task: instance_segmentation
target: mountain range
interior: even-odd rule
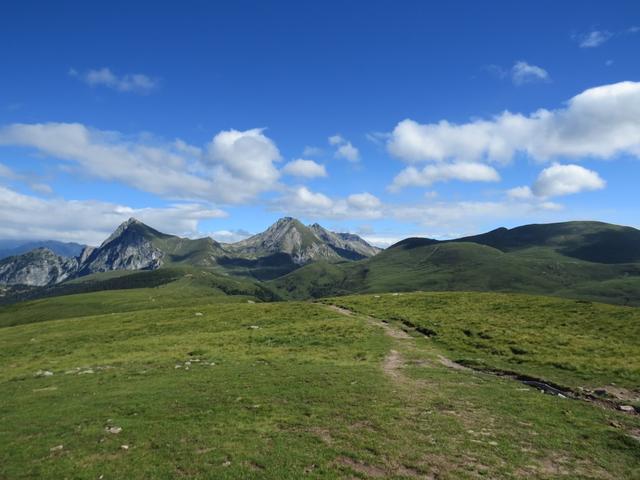
[[[36,240],[19,239],[17,240],[0,240],[0,260],[9,257],[23,254],[38,248],[47,248],[57,255],[65,257],[75,257],[80,255],[85,245],[72,242],[63,242],[51,240],[40,241]]]
[[[528,225],[510,229],[500,228],[484,234],[452,240],[441,241],[425,238],[409,238],[399,242],[372,258],[348,264],[332,264],[321,262],[308,265],[271,282],[272,287],[288,298],[300,299],[353,293],[424,290],[429,291],[496,291],[547,294],[640,306],[640,230],[599,222],[565,222],[563,223]]]
[[[280,276],[310,262],[319,261],[337,262],[347,260],[358,260],[372,256],[379,252],[378,248],[372,246],[356,235],[329,231],[317,224],[306,226],[294,218],[287,217],[279,220],[265,231],[237,243],[225,244],[219,243],[209,237],[194,239],[183,238],[162,233],[133,218],[123,223],[98,247],[84,247],[77,256],[70,257],[56,254],[52,249],[44,247],[0,260],[0,284],[7,285],[47,286],[54,285],[69,279],[82,277],[98,273],[119,270],[154,270],[164,266],[181,265],[209,268],[231,274],[253,277],[262,280]]]
[[[599,222],[573,222],[527,225],[511,229],[501,228],[483,234],[444,241],[426,238],[407,238],[382,251],[356,235],[332,232],[316,224],[308,226],[293,218],[284,217],[263,232],[232,244],[219,243],[211,238],[189,239],[162,233],[134,219],[124,222],[98,247],[85,247],[76,257],[64,257],[44,247],[0,261],[0,285],[4,285],[5,298],[17,292],[28,297],[145,285],[154,285],[174,281],[185,274],[185,269],[207,272],[208,282],[223,290],[259,291],[262,299],[304,299],[343,294],[427,290],[500,291],[545,294],[640,306],[640,230]],[[138,271],[158,271],[158,274],[136,275]],[[246,283],[229,285],[230,280]],[[113,272],[121,272],[117,280]]]

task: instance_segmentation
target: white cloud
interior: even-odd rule
[[[382,204],[380,200],[376,197],[368,192],[363,192],[365,193],[352,194],[347,197],[346,202],[348,206],[356,209],[367,210],[374,210],[380,208]]]
[[[578,193],[582,191],[589,191],[603,189],[606,183],[597,172],[590,170],[578,165],[565,165],[555,164],[541,171],[531,190],[536,196],[543,197],[552,197]]]
[[[389,191],[396,192],[406,187],[414,186],[421,187],[429,187],[434,183],[442,181],[457,180],[468,182],[496,182],[500,180],[500,175],[494,168],[485,164],[476,162],[456,162],[454,163],[440,163],[428,165],[421,169],[416,168],[412,166],[406,168],[397,175],[389,187]]]
[[[514,199],[521,200],[525,200],[532,199],[535,197],[530,187],[528,186],[522,186],[518,187],[514,187],[506,192],[508,197]]]
[[[96,130],[77,123],[47,123],[43,124],[13,124],[0,128],[0,145],[22,146],[36,149],[42,154],[69,162],[84,174],[103,180],[114,180],[144,191],[170,198],[211,201],[229,203],[243,203],[251,200],[261,193],[275,187],[279,172],[273,163],[279,160],[280,155],[275,144],[258,129],[242,132],[234,130],[224,131],[214,137],[205,154],[201,154],[201,150],[178,140],[172,144],[153,143],[142,137],[129,138],[117,132]]]
[[[541,109],[527,116],[506,111],[490,120],[476,120],[462,124],[454,124],[445,120],[430,124],[420,124],[410,119],[403,120],[396,126],[387,145],[388,150],[391,154],[411,163],[424,162],[442,162],[452,160],[470,162],[482,161],[507,163],[518,153],[523,153],[536,160],[546,161],[558,158],[571,158],[590,157],[606,159],[622,154],[640,156],[640,82],[627,81],[588,89],[570,99],[565,107],[554,110]]]
[[[161,231],[174,234],[192,236],[197,235],[199,222],[204,219],[219,218],[226,216],[224,211],[207,207],[199,204],[176,204],[161,208],[144,208],[138,209],[113,203],[89,200],[68,200],[57,198],[43,199],[19,193],[11,189],[0,186],[0,238],[31,239],[51,239],[65,241],[73,241],[95,245],[99,244],[121,223],[131,217],[135,217]]]
[[[358,149],[352,145],[352,143],[337,133],[336,135],[329,137],[328,140],[329,144],[337,148],[334,155],[336,158],[340,158],[348,160],[350,162],[358,162],[360,158],[360,154]]]
[[[294,176],[306,178],[327,177],[327,174],[325,166],[317,163],[312,160],[298,159],[286,164],[283,169],[283,173]]]
[[[335,154],[336,158],[343,158],[351,162],[355,162],[359,161],[360,157],[359,150],[350,143],[352,142],[348,142],[340,146],[339,146]]]
[[[495,77],[501,79],[510,78],[514,84],[520,86],[528,83],[543,82],[547,82],[551,80],[549,73],[543,68],[521,60],[514,63],[511,68],[506,68],[499,65],[493,64],[482,66],[483,70]]]
[[[260,193],[274,188],[280,174],[274,163],[281,160],[280,153],[274,142],[263,134],[263,129],[254,129],[245,131],[230,130],[221,132],[216,135],[208,146],[207,164],[213,167],[211,174],[215,187],[227,193],[226,197],[237,203],[246,202]]]
[[[411,221],[426,227],[432,228],[445,229],[449,231],[477,231],[479,224],[491,224],[497,221],[516,220],[521,222],[528,218],[532,218],[537,221],[545,216],[562,210],[562,205],[545,201],[508,201],[471,201],[449,202],[438,202],[426,205],[420,205],[412,206],[402,205],[394,207],[391,213],[394,218],[401,221]]]
[[[614,35],[610,32],[606,31],[593,30],[593,31],[582,34],[574,35],[574,38],[578,43],[581,48],[593,48],[597,47],[601,45],[610,39]]]
[[[117,91],[144,94],[150,93],[159,87],[159,80],[144,74],[137,73],[135,74],[127,74],[119,76],[114,73],[108,68],[105,67],[100,69],[91,69],[84,73],[80,73],[73,68],[69,70],[69,75],[78,78],[85,83],[92,87],[101,86],[113,89]]]
[[[375,219],[381,217],[383,206],[381,201],[373,195],[367,192],[352,194],[344,198],[331,198],[324,194],[312,191],[305,186],[290,189],[281,197],[271,204],[273,209],[290,215],[321,219]]]
[[[508,197],[517,200],[528,200],[537,198],[544,199],[578,193],[584,191],[590,191],[604,189],[607,183],[601,178],[597,172],[590,170],[578,165],[562,165],[556,163],[549,167],[542,170],[538,176],[532,187],[526,186],[515,187],[506,192]]]
[[[234,243],[247,238],[253,234],[245,230],[240,229],[236,230],[221,230],[208,233],[210,237],[219,242],[224,243]]]
[[[333,146],[339,145],[345,143],[346,141],[341,135],[337,134],[336,135],[330,136],[328,139],[329,144]]]
[[[549,81],[550,77],[547,71],[538,66],[529,64],[524,61],[519,61],[514,64],[511,73],[513,82],[517,85],[523,85],[523,84],[541,81]]]

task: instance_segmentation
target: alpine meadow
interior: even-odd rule
[[[234,2],[52,2],[8,0],[0,17],[0,282],[0,479],[292,479],[548,479],[640,480],[640,199],[636,185],[640,172],[640,6],[635,0],[510,2],[503,0],[306,2],[241,0]]]

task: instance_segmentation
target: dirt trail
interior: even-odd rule
[[[585,401],[606,409],[633,415],[640,415],[640,411],[629,406],[621,408],[621,402],[610,399],[599,397],[590,392],[584,392],[557,385],[552,382],[508,371],[489,369],[479,369],[462,365],[441,355],[436,356],[440,364],[446,367],[463,372],[472,372],[505,378],[509,378],[548,394],[576,400]],[[358,315],[370,324],[383,328],[385,334],[397,340],[414,340],[414,338],[405,331],[396,327],[391,323],[366,315]],[[404,364],[401,354],[395,350],[391,350],[383,362],[383,371],[395,380],[406,378],[402,375],[401,369]],[[356,313],[346,308],[335,305],[325,305],[330,309],[346,316],[356,316]],[[428,337],[429,335],[422,332],[416,327],[415,331]]]
[[[401,354],[396,350],[392,349],[385,358],[382,365],[383,372],[396,381],[405,379],[401,371],[405,363]],[[386,335],[396,340],[414,340],[407,332],[388,323],[366,315],[359,316],[365,319],[370,324],[382,328]],[[330,309],[345,316],[354,317],[356,314],[352,311],[336,305],[326,305]]]
[[[382,367],[384,372],[389,376],[396,379],[402,376],[400,369],[404,366],[404,362],[400,354],[395,350],[391,350],[387,356],[386,356]]]

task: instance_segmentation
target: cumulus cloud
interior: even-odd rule
[[[397,124],[387,144],[388,152],[410,163],[455,161],[508,163],[518,153],[522,153],[536,160],[547,161],[557,158],[574,158],[589,157],[607,159],[623,154],[640,156],[640,82],[627,81],[588,89],[570,99],[564,107],[554,110],[541,109],[529,115],[506,111],[488,120],[481,119],[457,125],[444,120],[437,123],[421,124],[408,118]]]
[[[8,188],[0,186],[0,237],[22,239],[53,239],[63,241],[72,241],[94,245],[98,245],[121,223],[131,217],[135,217],[161,231],[181,235],[193,236],[198,234],[200,220],[225,217],[226,213],[222,210],[210,208],[200,204],[186,203],[170,205],[162,208],[134,208],[114,203],[88,200],[67,200],[58,198],[44,199],[20,193]]]
[[[581,48],[593,48],[597,47],[601,45],[610,39],[614,35],[610,32],[605,30],[602,31],[598,30],[594,30],[589,32],[581,34],[574,35],[573,37],[578,43]]]
[[[273,141],[264,135],[264,129],[253,129],[245,131],[229,130],[218,133],[208,145],[208,155],[205,162],[214,169],[209,173],[215,187],[227,193],[226,197],[237,203],[246,202],[260,193],[274,188],[280,174],[274,163],[280,161],[281,157],[278,149]]]
[[[515,62],[511,68],[506,68],[502,66],[493,64],[484,66],[483,70],[496,77],[501,79],[510,78],[514,84],[520,86],[528,83],[543,82],[547,82],[551,80],[549,73],[546,70],[539,66],[530,64],[525,61],[522,60]]]
[[[281,156],[273,141],[266,137],[260,128],[242,132],[234,130],[224,131],[215,136],[204,153],[198,148],[179,140],[173,143],[151,142],[142,137],[129,137],[117,132],[96,130],[77,123],[45,123],[41,124],[16,124],[0,127],[0,145],[20,146],[32,148],[47,156],[62,160],[86,175],[100,179],[118,181],[140,190],[170,198],[209,201],[227,203],[241,203],[249,201],[262,192],[273,188],[280,174],[274,164]]]
[[[566,165],[554,164],[541,172],[533,186],[532,191],[536,196],[543,197],[552,197],[578,193],[584,191],[589,191],[603,189],[606,183],[597,172],[590,170],[578,165]]]
[[[442,181],[457,180],[468,182],[480,181],[481,182],[496,182],[500,180],[500,175],[494,168],[485,164],[476,162],[456,162],[454,163],[440,163],[428,165],[421,169],[410,166],[401,171],[394,179],[392,183],[389,187],[389,191],[396,192],[406,187],[416,186],[417,187],[429,187],[434,183]]]
[[[346,141],[341,135],[337,134],[336,135],[330,136],[328,139],[329,144],[333,146],[339,145],[345,143],[346,143]]]
[[[79,79],[88,85],[92,87],[100,86],[110,88],[117,91],[144,94],[150,93],[159,87],[159,80],[144,74],[137,73],[133,74],[117,75],[108,68],[104,67],[99,69],[91,69],[83,73],[81,73],[74,69],[69,69],[69,75]]]
[[[524,186],[516,187],[507,191],[508,197],[516,199],[532,199],[537,197],[542,199],[579,193],[580,192],[598,190],[605,188],[606,182],[601,178],[597,172],[590,170],[578,165],[569,165],[553,164],[553,165],[541,171],[532,187]]]
[[[352,143],[340,135],[336,134],[328,138],[329,144],[337,148],[334,154],[335,157],[345,159],[350,162],[358,162],[360,158],[360,154],[358,149],[352,145]]]
[[[511,73],[513,82],[517,85],[542,81],[550,81],[550,76],[546,70],[538,66],[529,64],[524,61],[519,61],[514,64]]]
[[[292,215],[321,219],[374,219],[382,217],[383,203],[375,196],[367,192],[352,194],[344,198],[333,198],[318,192],[313,192],[305,186],[289,189],[284,195],[272,203],[272,209]]]
[[[535,197],[530,187],[528,186],[519,186],[506,191],[508,197],[513,199],[522,200],[532,199]]]
[[[293,176],[307,178],[326,177],[327,175],[325,165],[319,164],[312,160],[298,159],[286,164],[283,169],[283,173]]]

